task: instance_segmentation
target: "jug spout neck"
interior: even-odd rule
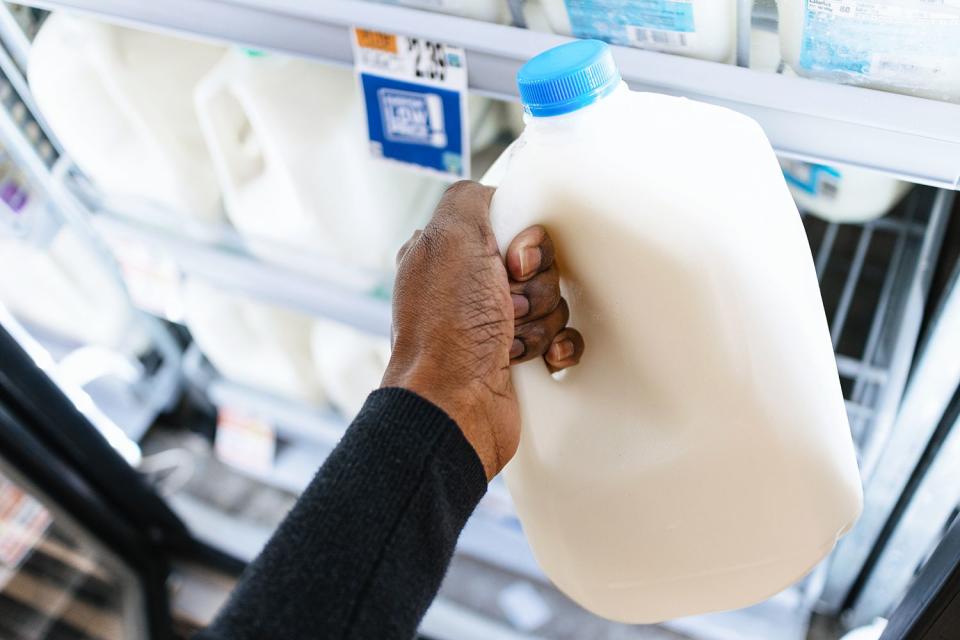
[[[573,128],[586,126],[590,123],[605,120],[612,110],[616,109],[630,91],[624,82],[620,82],[616,89],[605,96],[588,105],[567,113],[549,116],[535,116],[525,112],[523,118],[526,131],[547,133],[555,131],[567,131]]]

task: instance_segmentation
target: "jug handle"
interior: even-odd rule
[[[215,71],[198,85],[195,94],[195,105],[202,132],[219,178],[224,188],[225,194],[236,193],[244,186],[265,172],[266,164],[263,147],[249,118],[245,107],[226,79]]]

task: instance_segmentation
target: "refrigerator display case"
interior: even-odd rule
[[[106,195],[71,161],[37,108],[25,77],[32,40],[49,9],[82,11],[112,22],[343,66],[353,62],[349,30],[353,26],[442,40],[466,50],[471,92],[515,102],[514,72],[529,57],[568,38],[524,28],[524,2],[508,2],[513,24],[492,24],[405,7],[363,1],[169,0],[159,5],[91,0],[39,1],[0,10],[0,94],[0,144],[32,190],[43,195],[48,226],[75,231],[115,281],[145,346],[132,355],[69,342],[5,311],[4,356],[4,420],[0,504],[12,504],[0,536],[0,583],[13,637],[163,637],[170,632],[168,592],[173,558],[200,559],[234,571],[253,558],[345,429],[348,419],[334,409],[233,382],[216,370],[182,325],[182,286],[190,278],[230,293],[314,317],[336,320],[372,336],[389,336],[389,278],[372,294],[345,286],[351,267],[321,260],[309,271],[273,263],[226,224],[189,222],[143,203]],[[624,78],[631,87],[690,97],[730,107],[757,119],[783,157],[867,167],[916,184],[887,216],[861,224],[833,224],[801,211],[821,287],[865,488],[864,518],[825,562],[795,586],[752,608],[631,629],[597,620],[563,599],[546,581],[529,551],[503,482],[495,481],[461,537],[454,565],[422,632],[437,638],[759,638],[781,640],[831,637],[894,611],[957,516],[960,430],[956,430],[960,293],[955,275],[935,300],[927,299],[932,275],[940,260],[960,182],[960,106],[749,69],[750,35],[777,28],[771,2],[740,2],[737,66],[614,46]],[[59,585],[49,607],[26,612],[22,601],[39,599],[37,576]],[[52,429],[51,406],[69,416],[70,429]],[[119,481],[138,487],[132,496],[109,490]]]

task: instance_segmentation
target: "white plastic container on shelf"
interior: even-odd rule
[[[196,99],[198,112],[222,187],[227,215],[236,228],[247,237],[255,251],[280,264],[311,270],[317,255],[378,272],[390,268],[396,251],[411,232],[427,218],[445,186],[439,180],[374,160],[366,150],[364,112],[356,80],[349,70],[288,57],[248,53],[232,50],[198,87]],[[359,279],[358,288],[375,286],[376,280]]]
[[[460,16],[488,22],[508,23],[510,19],[509,7],[506,0],[374,0],[381,3],[398,5],[435,12]]]
[[[314,404],[321,403],[325,398],[310,355],[311,318],[292,311],[254,301],[239,295],[225,292],[198,280],[186,280],[183,289],[184,320],[199,348],[223,376],[242,385]]]
[[[25,181],[6,165],[0,172],[0,302],[22,322],[76,342],[118,349],[128,353],[137,353],[147,347],[148,337],[135,322],[132,310],[118,281],[105,268],[101,260],[71,228],[58,225],[46,212],[44,203],[30,192]]]
[[[960,101],[960,1],[950,0],[777,0],[783,58],[799,75],[819,78],[934,99]]]
[[[490,214],[501,249],[522,229],[539,222],[549,229],[560,259],[561,287],[570,305],[570,325],[581,330],[587,345],[581,364],[554,378],[539,359],[513,368],[512,377],[520,400],[523,428],[519,450],[506,469],[506,479],[537,561],[558,587],[592,612],[621,622],[642,623],[750,605],[787,587],[820,562],[859,516],[862,500],[861,485],[821,297],[804,230],[768,140],[756,122],[734,111],[681,98],[628,91],[605,44],[585,39],[538,55],[520,70],[518,82],[528,113],[525,132],[490,172],[498,184]],[[741,187],[744,174],[752,176],[749,190]]]
[[[799,208],[831,222],[858,224],[881,217],[890,211],[910,189],[910,184],[877,172],[844,165],[829,166],[781,158],[780,163],[789,188]]]
[[[223,56],[224,48],[108,24],[64,13],[54,13],[45,21],[32,47],[28,71],[30,86],[42,114],[80,169],[110,195],[143,199],[161,207],[209,221],[220,220],[219,188],[193,108],[193,93],[196,83]]]
[[[720,62],[731,62],[735,59],[737,0],[539,0],[553,32],[585,38],[594,38],[617,44],[654,50]]]
[[[331,320],[321,319],[314,322],[311,338],[311,347],[318,374],[329,402],[348,419],[352,419],[359,411],[369,394],[379,387],[390,356],[390,343],[386,337],[369,335],[349,326]]]

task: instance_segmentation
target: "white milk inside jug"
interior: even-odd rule
[[[960,6],[957,0],[928,1],[922,0],[777,0],[783,58],[798,74],[935,99],[960,101]]]
[[[840,164],[830,166],[789,159],[780,159],[781,166],[792,195],[799,208],[831,222],[842,223],[861,223],[881,217],[900,201],[910,188],[910,184],[877,172]]]
[[[785,588],[817,564],[858,517],[862,500],[860,480],[820,293],[804,230],[768,140],[753,119],[723,108],[665,95],[630,92],[621,81],[607,45],[587,39],[552,49],[528,62],[517,75],[526,110],[526,130],[490,172],[499,179],[490,214],[501,249],[529,224],[544,223],[555,241],[563,291],[571,308],[570,325],[581,330],[587,346],[581,364],[554,378],[539,359],[512,369],[524,426],[519,450],[506,469],[506,479],[534,554],[550,579],[577,602],[601,616],[629,623],[645,623],[752,604]],[[741,182],[744,174],[754,176],[748,190]]]
[[[42,114],[80,169],[109,195],[138,198],[172,211],[209,221],[220,220],[219,189],[193,107],[194,86],[222,55],[224,48],[103,23],[63,13],[55,13],[46,20],[32,46],[28,71],[30,86]]]
[[[324,397],[310,354],[310,335],[312,319],[304,315],[251,300],[239,295],[221,291],[211,285],[195,280],[188,280],[183,287],[184,320],[196,343],[218,371],[227,378],[246,386],[313,403],[321,403]]]
[[[369,394],[379,386],[390,357],[390,343],[386,337],[370,335],[349,326],[327,319],[315,320],[311,336],[311,347],[318,374],[328,400],[335,407],[348,419],[352,419],[359,411]]]
[[[308,270],[316,266],[317,255],[376,271],[392,268],[395,252],[411,232],[427,218],[445,186],[438,179],[377,161],[368,152],[362,99],[352,71],[299,59],[231,51],[197,88],[197,108],[222,186],[227,214],[234,226],[249,238],[253,249],[273,261]],[[375,285],[360,277],[357,287]],[[485,103],[476,103],[478,113],[486,113]]]
[[[585,38],[597,38],[611,43],[661,51],[718,62],[732,62],[735,56],[737,0],[541,0],[541,5],[552,28],[557,33]]]
[[[392,4],[441,13],[461,16],[484,21],[506,23],[510,21],[510,14],[507,0],[374,0],[384,4]]]

